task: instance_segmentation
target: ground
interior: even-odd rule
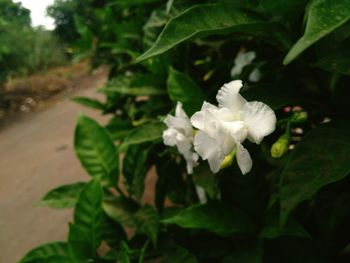
[[[69,96],[73,95],[97,97],[96,89],[102,86],[107,78],[107,71],[102,69],[91,75],[82,76],[76,84],[75,91],[67,93],[44,110],[30,113],[24,116],[16,117],[0,130],[0,229],[0,263],[15,263],[29,250],[43,243],[60,240],[65,240],[67,235],[67,223],[71,220],[72,210],[55,210],[37,205],[40,198],[49,190],[60,185],[80,181],[87,181],[88,177],[75,156],[72,144],[77,112],[81,111],[102,123],[106,123],[106,119],[97,112],[78,105],[69,100]]]

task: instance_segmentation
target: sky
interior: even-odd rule
[[[21,2],[23,6],[31,11],[32,26],[39,26],[39,25],[43,26],[47,29],[51,30],[54,29],[54,20],[49,17],[46,16],[46,8],[54,2],[54,0],[14,0],[14,2]]]

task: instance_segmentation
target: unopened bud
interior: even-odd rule
[[[292,117],[291,119],[291,123],[302,123],[306,121],[308,117],[308,116],[307,112],[303,111],[299,112],[294,112]]]
[[[287,134],[284,134],[273,144],[270,151],[273,158],[279,158],[288,150],[288,146],[290,138],[291,137]]]
[[[226,156],[220,165],[220,169],[224,169],[232,165],[234,158],[236,154],[236,147],[230,154]]]

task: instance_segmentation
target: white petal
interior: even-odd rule
[[[186,161],[186,166],[188,175],[193,173],[193,168],[198,165],[197,159],[198,161],[198,156],[197,154],[192,152],[193,151],[188,151],[188,152],[184,157]]]
[[[221,153],[223,152],[218,152],[208,157],[208,161],[210,168],[213,173],[215,173],[219,172],[220,168],[220,166],[225,157],[226,156]]]
[[[236,57],[234,62],[235,64],[231,71],[231,77],[233,77],[242,73],[243,68],[248,65],[255,59],[256,55],[254,51],[250,51],[252,52],[240,52]]]
[[[196,152],[200,155],[203,160],[205,160],[209,157],[215,153],[218,146],[216,140],[207,135],[208,134],[202,131],[198,131],[195,136],[194,139],[194,148]]]
[[[171,146],[175,146],[177,142],[176,137],[178,133],[178,131],[172,128],[169,128],[163,132],[163,141],[165,145]]]
[[[244,174],[249,173],[252,167],[252,160],[248,151],[240,144],[237,145],[237,150],[236,157],[238,165],[243,175]]]
[[[200,203],[203,204],[207,203],[207,199],[206,194],[204,188],[198,185],[195,185],[196,192]]]
[[[254,82],[258,82],[261,78],[261,73],[259,69],[257,68],[255,68],[250,74],[248,78],[250,80],[248,81]]]
[[[270,107],[263,103],[254,101],[255,102],[246,103],[242,109],[242,119],[245,123],[248,130],[248,139],[253,142],[257,144],[261,142],[263,138],[271,133],[275,130],[276,122],[276,117],[274,111]]]
[[[247,130],[243,121],[235,121],[231,122],[222,122],[224,127],[225,127],[230,135],[238,142],[243,142],[247,137]]]
[[[224,86],[220,88],[216,97],[217,100],[220,108],[227,108],[231,110],[233,114],[235,114],[239,112],[239,111],[243,106],[246,102],[246,101],[239,93],[239,91],[242,86],[242,81],[240,80],[234,80],[229,83],[225,84],[224,85]]]
[[[183,109],[182,107],[182,103],[181,102],[177,102],[177,105],[175,111],[175,115],[176,117],[180,117],[185,119],[189,119],[188,115],[186,113]]]
[[[201,110],[193,114],[193,115],[190,120],[193,126],[196,128],[201,130],[204,129],[205,123],[205,116],[207,111],[211,109],[213,110],[217,110],[217,107],[205,101],[204,101],[202,105],[202,106]]]

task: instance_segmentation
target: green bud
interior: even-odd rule
[[[273,158],[280,158],[288,149],[288,148],[290,137],[288,134],[284,134],[273,144],[270,151]]]
[[[308,116],[307,112],[303,111],[301,112],[294,112],[293,116],[291,118],[291,123],[302,123],[306,121],[308,117]]]
[[[220,169],[224,169],[232,165],[233,161],[234,157],[235,159],[236,151],[236,147],[231,153],[226,156],[220,165]]]

